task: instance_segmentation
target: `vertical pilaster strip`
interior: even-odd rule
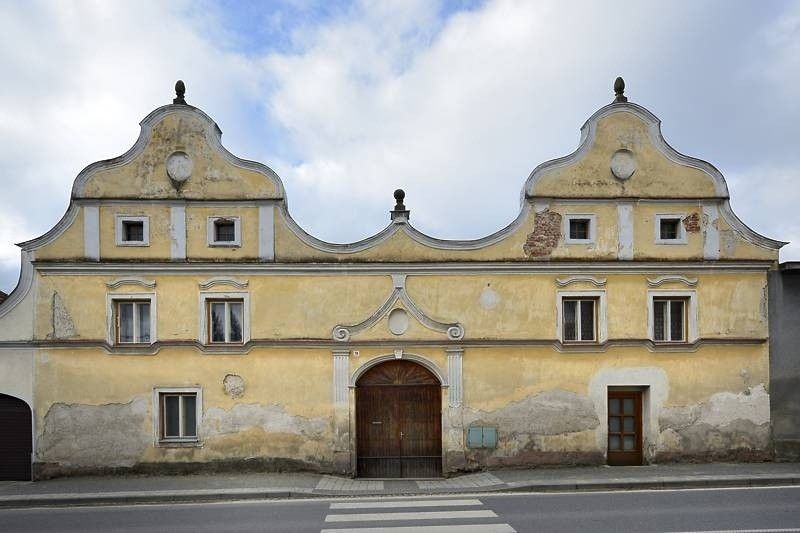
[[[703,251],[705,260],[716,260],[720,259],[720,236],[717,224],[719,217],[719,210],[716,203],[703,203],[703,223],[704,245]]]
[[[170,212],[170,227],[169,225],[171,248],[171,258],[173,261],[186,260],[186,217],[185,206],[172,206]]]
[[[333,397],[334,445],[334,469],[338,472],[343,474],[352,473],[351,452],[355,448],[350,435],[350,401],[349,378],[349,361],[350,351],[343,349],[333,349],[332,353],[333,359]]]
[[[83,212],[84,236],[84,255],[87,260],[95,261],[99,261],[100,257],[99,211],[99,205],[83,205]]]
[[[617,204],[618,226],[618,258],[621,260],[632,260],[634,257],[634,227],[633,204],[629,202],[621,202]]]
[[[463,348],[448,348],[446,351],[448,355],[448,371],[449,393],[449,407],[461,407],[463,399],[463,379],[462,366]]]
[[[275,257],[274,240],[274,205],[259,205],[259,259],[263,261],[274,261]]]
[[[346,406],[348,402],[349,360],[349,350],[338,350],[332,350],[333,360],[333,400],[336,407]]]

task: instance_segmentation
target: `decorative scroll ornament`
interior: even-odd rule
[[[241,280],[230,277],[213,277],[199,283],[200,288],[206,290],[218,285],[228,285],[240,289],[246,289],[250,281],[246,280]]]
[[[463,338],[465,333],[464,327],[459,323],[444,323],[431,318],[420,309],[407,294],[405,284],[406,274],[392,274],[394,289],[387,299],[369,318],[355,325],[338,325],[333,328],[332,336],[335,341],[348,342],[352,336],[367,330],[388,314],[399,308],[395,306],[400,302],[405,310],[420,322],[425,327],[431,330],[446,334],[449,340],[459,340]],[[402,333],[392,332],[397,335]]]
[[[574,283],[586,282],[598,287],[602,287],[606,285],[607,278],[597,278],[590,276],[571,276],[566,278],[556,278],[556,284],[560,287],[564,287]]]
[[[659,276],[653,279],[648,278],[648,285],[651,287],[657,287],[663,284],[673,282],[677,282],[682,283],[690,287],[696,287],[698,282],[698,278],[689,278],[684,276],[678,275],[662,275],[664,276]]]
[[[156,280],[145,280],[141,278],[133,277],[127,277],[123,278],[119,278],[115,280],[106,283],[107,288],[116,289],[122,286],[129,285],[140,286],[146,288],[151,289],[155,288],[156,284]]]

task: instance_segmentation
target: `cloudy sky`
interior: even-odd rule
[[[475,238],[498,230],[518,214],[521,185],[536,164],[575,150],[583,121],[613,98],[611,85],[617,74],[626,78],[628,97],[661,117],[666,140],[679,151],[712,162],[727,177],[736,214],[760,234],[793,242],[782,250],[781,260],[800,260],[800,150],[794,126],[800,122],[800,2],[704,1],[635,2],[416,0],[335,2],[210,0],[199,1],[0,1],[0,290],[11,291],[19,273],[19,250],[13,243],[35,238],[53,226],[66,209],[72,181],[84,165],[124,153],[138,137],[138,122],[156,107],[171,102],[175,79],[186,81],[188,102],[206,111],[223,129],[223,142],[235,155],[268,163],[283,178],[293,216],[309,232],[328,241],[347,242],[373,234],[386,225],[394,188],[403,187],[415,227],[438,238]]]

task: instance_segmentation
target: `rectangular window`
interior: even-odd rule
[[[160,392],[159,397],[159,408],[160,420],[159,441],[197,441],[197,418],[198,400],[196,392],[177,393],[169,392]]]
[[[233,247],[241,246],[241,225],[240,217],[236,216],[216,216],[212,217],[208,217],[207,229],[208,233],[208,246]]]
[[[117,246],[149,246],[149,217],[138,215],[116,215],[115,230],[115,238]]]
[[[214,222],[214,240],[218,242],[235,242],[235,223],[231,220],[218,220]]]
[[[687,299],[683,298],[653,298],[653,340],[663,342],[686,342],[687,318]]]
[[[590,219],[571,219],[569,222],[569,238],[572,240],[588,240],[590,237],[589,231],[590,225]]]
[[[596,317],[596,299],[564,298],[562,302],[563,316],[563,340],[566,342],[573,342],[586,341],[593,342],[597,340]]]
[[[210,300],[206,302],[208,306],[207,312],[208,320],[209,343],[239,343],[243,342],[243,300]]]
[[[564,242],[567,244],[593,244],[596,240],[596,214],[580,214],[570,213],[564,215],[562,231],[564,236]]]
[[[680,218],[662,218],[660,221],[660,240],[675,240],[680,237],[679,226],[680,222]]]
[[[140,221],[122,221],[124,242],[142,242],[144,239],[144,222]]]
[[[116,316],[116,342],[120,344],[138,344],[151,342],[151,333],[150,300],[145,300],[141,301],[135,300],[126,300],[124,301],[117,301],[115,306]]]

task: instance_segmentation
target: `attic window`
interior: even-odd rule
[[[686,234],[682,222],[683,216],[678,214],[660,214],[656,216],[655,224],[656,244],[686,244]]]
[[[596,214],[566,214],[564,217],[564,223],[563,232],[566,244],[594,244],[596,237]]]
[[[139,242],[143,241],[144,237],[144,223],[141,221],[123,221],[123,235],[124,241],[134,241]]]
[[[239,217],[209,217],[208,222],[208,242],[209,246],[222,246],[237,247],[241,245],[241,230]]]
[[[118,215],[116,218],[116,244],[119,246],[149,246],[149,218],[146,216],[138,216]]]

